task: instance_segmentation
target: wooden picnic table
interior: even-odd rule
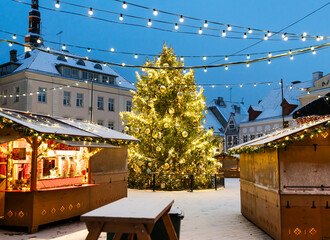
[[[89,212],[81,216],[81,221],[85,222],[89,232],[85,240],[97,240],[101,232],[110,232],[115,233],[114,240],[120,240],[124,233],[128,234],[128,239],[133,240],[136,233],[138,240],[151,240],[150,235],[154,226],[158,219],[162,218],[170,240],[178,240],[177,236],[170,218],[169,212],[173,204],[174,200],[166,199],[144,198],[124,198]]]

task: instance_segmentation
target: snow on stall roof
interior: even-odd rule
[[[59,55],[54,54],[45,52],[36,49],[28,53],[32,56],[25,58],[25,53],[21,54],[16,58],[18,59],[17,63],[21,65],[13,72],[18,72],[27,69],[31,71],[40,72],[61,76],[61,75],[56,68],[56,66],[61,64],[64,65],[81,69],[82,70],[91,71],[97,73],[115,76],[116,78],[116,86],[119,87],[131,89],[135,89],[135,87],[127,80],[110,67],[107,65],[105,66],[101,64],[102,69],[98,69],[93,67],[97,64],[89,61],[84,61],[85,66],[79,65],[77,63],[78,60],[73,58],[68,57],[65,62],[57,59]],[[76,57],[85,58],[84,56],[73,54],[69,52],[51,49],[52,52],[69,55],[69,56]],[[42,48],[46,50],[43,46]]]
[[[105,127],[100,125],[94,124],[89,123],[76,120],[70,120],[62,118],[57,117],[56,119],[59,121],[79,129],[87,131],[96,135],[99,137],[111,139],[121,140],[136,141],[137,141],[137,139],[131,136]]]
[[[281,131],[276,131],[269,134],[241,144],[234,147],[229,150],[231,150],[236,149],[241,147],[254,146],[263,145],[280,139],[285,137],[302,131],[325,123],[330,122],[330,116],[326,118],[321,120],[308,123],[290,128],[279,130]]]
[[[281,88],[277,88],[271,90],[265,98],[257,105],[252,106],[253,109],[259,111],[263,111],[254,121],[276,117],[282,115],[282,109],[281,105],[282,101]],[[307,81],[291,85],[293,87],[287,86],[283,86],[283,95],[287,102],[291,104],[298,105],[299,108],[300,103],[298,97],[303,91],[300,89],[305,89],[313,86],[313,80],[309,80],[311,81]],[[242,121],[242,123],[250,121],[248,115]]]
[[[78,136],[99,138],[100,137],[108,139],[124,140],[131,141],[137,141],[137,139],[125,134],[100,126],[94,124],[77,121],[78,120],[73,121],[61,119],[55,117],[47,116],[42,114],[38,114],[25,112],[9,109],[0,109],[0,116],[5,118],[41,133],[64,135]]]

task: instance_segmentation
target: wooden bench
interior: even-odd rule
[[[94,210],[87,213],[81,216],[81,221],[85,222],[89,232],[85,240],[94,240],[98,239],[101,232],[111,232],[115,233],[114,240],[120,240],[124,233],[128,234],[128,239],[133,240],[136,233],[138,240],[151,240],[150,235],[154,226],[158,219],[162,218],[170,240],[178,240],[178,239],[169,215],[169,211],[173,204],[174,200],[149,198],[124,198]]]

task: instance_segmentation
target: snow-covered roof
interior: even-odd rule
[[[133,141],[137,141],[137,139],[125,134],[92,123],[83,122],[76,120],[69,120],[45,115],[26,112],[8,109],[0,109],[0,116],[26,127],[34,130],[40,133],[52,134],[59,135],[65,135],[87,137],[108,139],[115,140]]]
[[[231,113],[235,113],[235,120],[238,125],[247,115],[248,118],[248,113],[243,103],[227,101],[223,100],[224,104],[220,106],[220,105],[217,104],[217,99],[214,99],[209,103],[208,107],[216,107],[226,121],[227,123],[231,114]],[[240,108],[240,113],[236,112],[235,111],[235,106]]]
[[[131,89],[135,89],[135,87],[127,80],[110,67],[108,65],[104,66],[102,63],[101,69],[95,68],[96,63],[89,61],[83,60],[85,66],[77,64],[78,59],[68,57],[63,61],[58,59],[59,55],[41,51],[36,49],[35,49],[27,53],[23,53],[17,56],[17,60],[16,64],[21,64],[13,73],[25,70],[26,71],[38,72],[40,73],[58,76],[62,76],[57,69],[56,66],[61,65],[78,68],[82,70],[91,71],[96,73],[114,76],[116,77],[116,87]],[[52,52],[80,58],[84,58],[86,57],[67,52],[51,49]],[[30,57],[25,58],[25,54],[30,54]],[[111,87],[115,87],[112,84]],[[46,48],[42,47],[46,50]]]
[[[261,120],[274,118],[282,115],[282,109],[281,104],[282,102],[281,87],[271,90],[265,98],[256,105],[253,105],[252,108],[257,111],[262,111],[261,114],[253,121],[259,121]],[[298,97],[301,93],[306,92],[306,88],[313,87],[313,80],[303,82],[294,84],[290,86],[283,86],[283,96],[289,104],[292,104],[300,106],[300,102]],[[248,114],[242,121],[242,123],[250,121]]]
[[[266,144],[280,139],[285,137],[305,130],[325,123],[330,122],[330,117],[328,117],[321,120],[308,123],[290,128],[282,129],[283,130],[273,132],[269,134],[241,144],[229,149],[230,150],[238,149],[238,148],[250,146],[258,146]]]
[[[208,114],[206,114],[205,119],[206,123],[202,125],[205,127],[203,128],[211,129],[209,128],[213,128],[214,132],[217,133],[223,133],[224,128],[211,111],[208,111]],[[222,131],[219,130],[222,129]]]

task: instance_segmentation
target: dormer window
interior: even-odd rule
[[[75,63],[78,65],[85,66],[85,62],[83,60],[79,60]]]
[[[26,52],[24,58],[26,59],[30,57],[31,56],[30,52]]]
[[[232,119],[229,123],[229,129],[231,129],[231,130],[235,128],[235,125],[233,120]]]
[[[57,60],[67,62],[66,58],[64,57],[66,56],[60,55],[57,57]]]
[[[94,67],[96,69],[102,70],[102,66],[99,64],[95,64]]]

